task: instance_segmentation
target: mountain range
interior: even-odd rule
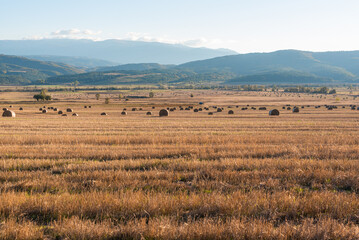
[[[205,50],[212,53],[220,54],[220,50],[200,49],[168,44],[136,42],[124,44],[131,47],[120,54],[118,46],[125,43],[110,40],[97,43],[89,40],[34,40],[18,42],[26,44],[17,50],[10,47],[3,50],[6,43],[15,46],[15,41],[0,41],[0,53],[17,52],[30,57],[0,55],[0,85],[49,84],[67,84],[78,80],[83,85],[137,84],[180,83],[200,83],[240,85],[245,84],[330,84],[359,83],[359,51],[325,52],[314,52],[294,50],[283,50],[267,53],[235,54],[229,51],[229,55],[187,62],[180,64],[173,64],[173,51],[183,50],[194,58],[199,57],[198,50]],[[109,60],[103,60],[107,53],[113,52],[112,56],[120,55],[121,59],[147,59],[141,55],[131,56],[128,52],[141,52],[141,47],[134,51],[139,44],[153,47],[150,52],[158,53],[156,57],[171,59],[167,61],[145,61],[138,63],[131,61],[122,64]],[[52,55],[64,50],[63,54],[68,55],[70,51],[64,47],[63,42],[71,45],[70,49],[74,49],[82,44],[106,45],[108,49],[102,53],[97,47],[82,55],[80,49],[71,56]],[[59,48],[45,44],[44,48],[48,51],[41,51],[41,43],[59,43]],[[223,50],[222,55],[228,50]],[[109,43],[113,43],[112,48]]]
[[[181,64],[190,61],[201,60],[221,56],[233,54],[238,54],[234,51],[225,49],[194,48],[179,44],[170,44],[155,42],[129,41],[127,40],[112,40],[96,41],[84,39],[79,40],[69,39],[44,39],[40,40],[0,40],[0,53],[9,55],[26,56],[35,56],[33,55],[48,56],[77,57],[99,59],[116,63],[116,64],[139,63]],[[65,61],[68,65],[71,62]],[[66,59],[59,59],[62,61]],[[54,59],[50,59],[52,62]]]

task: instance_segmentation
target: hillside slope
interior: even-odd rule
[[[65,64],[49,62],[45,62],[37,60],[30,59],[22,57],[3,55],[0,54],[0,85],[17,85],[28,84],[34,82],[38,82],[45,81],[49,77],[71,74],[83,73],[84,71],[80,69]]]

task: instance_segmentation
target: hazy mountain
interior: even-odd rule
[[[70,65],[81,68],[86,68],[88,69],[98,67],[104,67],[115,66],[119,63],[99,59],[84,57],[78,57],[60,56],[40,55],[30,55],[28,56],[23,56],[25,57],[42,61],[48,61],[67,64]]]
[[[97,41],[87,40],[57,39],[46,39],[42,40],[0,40],[0,53],[11,55],[47,55],[60,56],[83,57],[102,59],[108,61],[126,64],[129,63],[136,63],[153,62],[163,64],[178,64],[190,61],[205,59],[237,53],[233,51],[226,49],[193,48],[178,44],[168,44],[156,42],[127,41],[125,40],[113,40]]]
[[[215,58],[199,61],[195,61],[180,65],[179,68],[192,70],[198,72],[205,72],[228,71],[241,76],[245,76],[259,74],[276,71],[276,72],[285,71],[297,71],[312,74],[320,78],[325,78],[340,81],[351,81],[357,79],[359,74],[359,70],[355,67],[359,65],[359,51],[351,52],[342,52],[320,53],[307,52],[294,50],[283,50],[269,53],[260,53],[240,54]]]
[[[28,84],[32,82],[36,82],[43,81],[49,77],[50,77],[68,74],[76,74],[84,72],[83,70],[61,63],[47,62],[20,57],[15,56],[1,55],[0,53],[0,84],[5,85],[13,85]]]
[[[141,71],[153,69],[166,69],[175,67],[177,65],[163,65],[156,63],[140,63],[136,64],[125,64],[116,66],[106,67],[100,67],[92,69],[94,71],[98,71],[102,72],[109,71],[115,71],[130,70],[134,70]]]

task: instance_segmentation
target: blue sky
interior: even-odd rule
[[[88,38],[96,40],[111,39],[125,39],[185,44],[193,47],[230,48],[241,53],[252,52],[265,52],[283,49],[294,49],[318,51],[337,50],[359,50],[359,1],[353,0],[219,0],[93,0],[0,0],[0,39],[30,39],[53,38]]]

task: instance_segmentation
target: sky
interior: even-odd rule
[[[359,50],[359,0],[353,0],[0,0],[0,40],[58,38],[83,38],[96,40],[119,39],[160,42],[182,44],[193,47],[226,48],[234,50],[240,53],[257,52],[268,52],[283,49],[292,49],[316,51]]]

